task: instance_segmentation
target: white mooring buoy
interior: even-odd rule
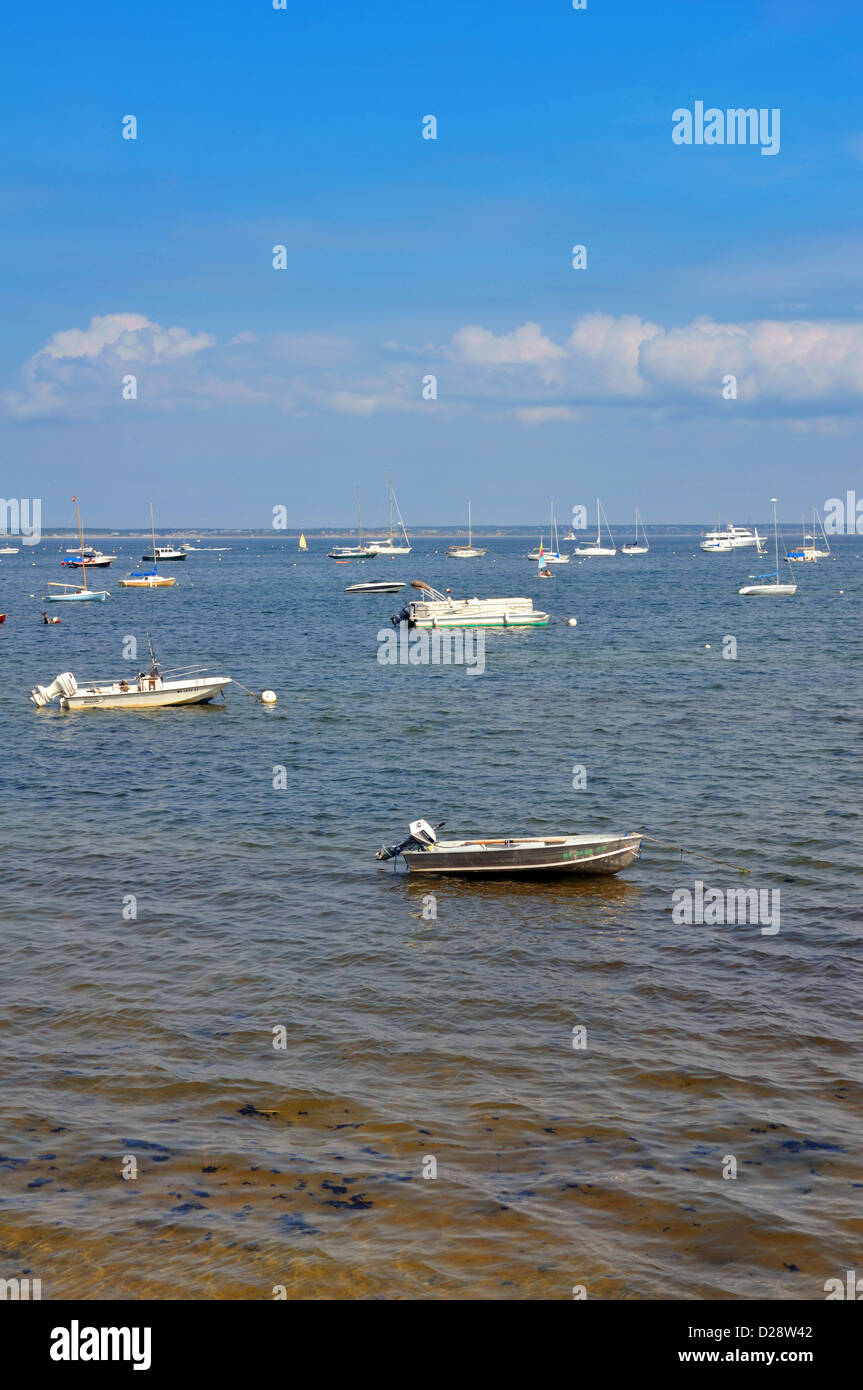
[[[577,618],[570,618],[566,621],[568,626],[573,627],[577,626]]]
[[[260,698],[261,702],[265,704],[275,704],[278,698],[275,692],[269,689],[262,692]]]

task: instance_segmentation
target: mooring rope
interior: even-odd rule
[[[701,851],[662,841],[642,832],[638,831],[642,838],[663,847],[680,851],[681,855],[688,854],[727,867],[736,869],[740,873],[751,874],[752,870],[706,854]]]

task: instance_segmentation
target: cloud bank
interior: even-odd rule
[[[22,367],[18,383],[0,394],[0,404],[7,417],[24,421],[50,417],[93,416],[128,407],[121,385],[131,373],[137,381],[135,408],[162,410],[265,406],[293,415],[322,411],[366,417],[392,411],[484,409],[507,413],[527,427],[572,421],[595,405],[660,410],[681,407],[743,408],[756,415],[808,419],[815,414],[858,414],[863,406],[863,325],[835,320],[763,320],[723,324],[702,316],[683,326],[667,328],[633,314],[612,315],[596,312],[577,318],[568,337],[557,341],[532,320],[499,334],[479,324],[459,326],[446,343],[413,348],[394,343],[366,346],[334,335],[287,333],[262,337],[240,327],[224,344],[208,333],[178,326],[164,327],[139,313],[113,313],[94,317],[86,328],[72,327],[57,332]],[[737,397],[734,407],[723,399],[723,382],[735,376]],[[437,380],[437,397],[433,404],[422,391],[430,375]]]

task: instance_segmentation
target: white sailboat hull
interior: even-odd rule
[[[739,595],[748,596],[758,595],[769,596],[790,596],[796,593],[798,588],[797,584],[784,583],[780,584],[757,584],[740,587],[738,591]]]

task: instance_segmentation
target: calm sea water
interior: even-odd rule
[[[103,583],[115,592],[105,605],[54,606],[63,623],[48,629],[38,618],[46,578],[60,578],[57,541],[0,561],[0,706],[4,743],[0,965],[0,1276],[42,1278],[44,1297],[271,1298],[277,1284],[291,1297],[570,1298],[577,1283],[599,1298],[822,1298],[824,1281],[861,1267],[861,1079],[859,1062],[863,569],[857,539],[838,539],[835,559],[797,567],[802,591],[791,600],[739,599],[736,589],[760,563],[751,555],[703,556],[692,539],[653,536],[649,556],[575,563],[540,582],[520,540],[491,541],[486,561],[445,561],[442,542],[419,541],[410,557],[336,567],[319,541],[301,558],[290,542],[234,542],[226,556],[192,553],[168,592],[122,593],[129,541]],[[420,815],[463,834],[636,829],[752,870],[750,875],[647,842],[642,860],[618,878],[580,882],[436,882],[437,918],[424,917],[431,885],[375,864],[374,851]],[[401,599],[344,595],[346,583],[377,577],[422,578],[462,593],[529,593],[554,615],[547,631],[488,633],[485,671],[379,665],[377,635]],[[268,711],[233,686],[224,705],[146,713],[36,711],[27,691],[65,671],[105,678],[129,672],[123,639],[149,629],[166,667],[201,661],[280,698]],[[675,925],[671,894],[699,879],[709,887],[779,888],[782,927]],[[123,1180],[124,1155],[137,1159],[137,1179]],[[725,636],[737,638],[737,660],[722,657]],[[573,1048],[573,1028],[587,1028],[587,1048]]]

